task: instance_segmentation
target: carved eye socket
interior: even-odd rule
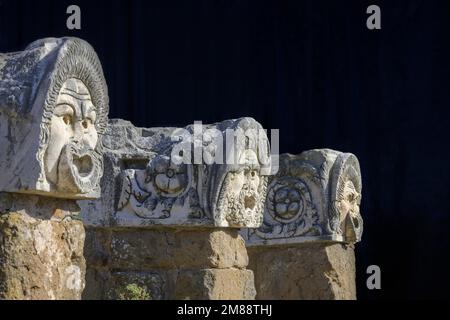
[[[350,193],[348,196],[348,201],[350,202],[354,202],[356,199],[356,195],[354,193]]]
[[[251,173],[250,172],[252,178],[256,177],[257,173],[256,174],[256,170],[252,170]]]
[[[67,125],[71,125],[72,123],[72,117],[69,115],[64,115],[63,118],[63,122]]]
[[[92,123],[91,119],[86,119],[82,121],[82,125],[84,129],[88,129]]]

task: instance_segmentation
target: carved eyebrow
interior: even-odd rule
[[[65,89],[61,91],[61,95],[67,95],[78,100],[83,100],[81,101],[90,100],[90,94],[86,93],[87,94],[82,93],[79,93],[75,91],[71,90],[67,88],[65,88]]]
[[[85,118],[88,118],[92,120],[93,121],[97,120],[96,119],[96,112],[93,110],[91,110],[86,114]]]
[[[260,164],[256,162],[250,161],[245,160],[243,163],[237,163],[245,170],[259,170],[260,166]]]
[[[61,94],[58,98],[57,101],[57,105],[62,104],[67,104],[74,108],[75,106],[75,105],[79,104],[79,102],[80,100],[70,95],[65,94]]]
[[[83,117],[87,118],[91,118],[91,120],[95,120],[96,115],[96,111],[95,106],[91,103],[93,102],[87,102],[83,103],[81,108],[83,113]]]
[[[67,114],[74,115],[75,111],[73,106],[71,104],[64,102],[57,104],[54,110],[54,114],[58,116],[66,115]]]

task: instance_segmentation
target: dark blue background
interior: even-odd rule
[[[448,185],[450,176],[448,142],[450,94],[450,5],[449,1],[248,1],[240,0],[166,1],[48,1],[0,0],[0,52],[20,50],[37,38],[67,35],[81,37],[92,44],[101,59],[108,84],[111,103],[110,116],[127,119],[139,126],[183,126],[201,119],[204,123],[251,115],[267,128],[280,128],[281,152],[299,153],[306,149],[327,147],[356,154],[360,160],[363,176],[363,193],[362,212],[365,222],[363,242],[357,245],[358,293],[360,298],[429,298],[450,297],[450,279],[448,267],[450,194]],[[382,271],[382,291],[370,291],[365,288],[366,266],[378,264]],[[79,4],[82,10],[82,31],[66,30],[66,9],[69,4]],[[366,7],[371,4],[380,5],[382,12],[382,30],[372,32],[366,28]]]

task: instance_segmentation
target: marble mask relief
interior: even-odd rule
[[[238,170],[229,172],[225,178],[219,198],[217,209],[217,218],[222,226],[237,225],[243,221],[245,225],[254,226],[259,226],[262,221],[262,214],[267,185],[267,177],[260,175],[260,165],[256,153],[252,150],[245,150],[239,160],[240,166]]]
[[[332,198],[331,215],[336,222],[334,225],[336,232],[342,235],[346,242],[360,242],[363,230],[363,220],[360,211],[360,206],[362,193],[361,190],[362,188],[361,175],[358,161],[355,156],[349,156],[343,155],[337,158],[334,168],[333,178],[331,184],[331,196]]]
[[[82,81],[74,78],[71,78],[66,81],[61,88],[51,120],[50,125],[50,136],[44,160],[47,180],[56,185],[58,190],[65,192],[82,193],[87,193],[99,183],[101,167],[101,162],[100,155],[95,152],[95,148],[98,142],[98,134],[95,126],[96,116],[96,108],[93,103],[88,89]]]
[[[24,51],[0,54],[0,171],[5,173],[0,177],[0,192],[9,192],[35,194],[70,199],[93,199],[100,197],[100,179],[103,173],[102,137],[106,127],[109,104],[107,88],[100,62],[93,48],[85,41],[75,38],[48,38],[34,41]]]

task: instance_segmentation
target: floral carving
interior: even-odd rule
[[[199,205],[198,194],[192,186],[192,170],[189,170],[187,165],[175,165],[171,163],[169,158],[164,156],[157,156],[150,162],[145,170],[138,170],[130,169],[125,171],[123,175],[122,186],[122,190],[118,205],[118,210],[123,210],[129,205],[134,213],[140,217],[146,219],[165,219],[170,218],[173,210],[181,208],[188,213],[188,217],[195,218],[203,218],[203,211]]]
[[[318,214],[313,202],[312,195],[306,183],[300,179],[289,177],[283,177],[272,181],[267,192],[266,205],[266,213],[263,225],[259,230],[255,231],[259,236],[265,239],[284,237],[290,237],[308,234],[309,235],[316,235],[319,233],[318,218]]]
[[[147,172],[147,179],[149,180],[153,178],[155,187],[159,193],[167,197],[180,195],[185,189],[187,185],[188,181],[187,170],[187,165],[183,164],[179,165],[176,165],[171,162],[169,157],[163,156],[158,156],[153,160],[151,165],[149,166],[150,172]]]

